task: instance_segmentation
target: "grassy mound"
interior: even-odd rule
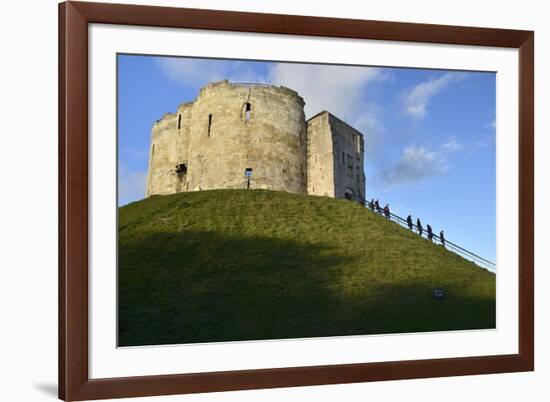
[[[154,197],[119,208],[119,346],[328,336],[491,328],[495,328],[495,275],[352,202],[327,198],[268,191],[216,190]],[[448,296],[443,300],[433,299],[432,292],[435,287],[443,288]]]

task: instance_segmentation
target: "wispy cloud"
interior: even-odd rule
[[[441,145],[440,150],[442,152],[449,153],[461,151],[463,155],[470,156],[476,152],[490,145],[494,140],[494,134],[481,134],[470,138],[466,141],[460,143],[454,135],[450,137]]]
[[[405,147],[398,161],[393,165],[382,171],[381,177],[384,183],[388,187],[394,187],[400,185],[418,183],[429,177],[442,175],[448,171],[449,167],[446,159],[441,152],[430,150],[424,146],[411,146]]]
[[[463,150],[465,147],[465,145],[457,141],[456,136],[452,136],[445,142],[441,145],[441,150],[445,152],[453,152]]]
[[[448,72],[437,78],[422,82],[403,95],[405,110],[406,114],[414,118],[419,119],[425,116],[427,112],[427,108],[432,98],[437,95],[451,84],[451,83],[463,80],[467,75],[463,73],[453,72]]]
[[[460,143],[455,136],[452,136],[435,148],[425,145],[409,145],[404,148],[398,160],[394,163],[382,170],[381,177],[383,184],[389,188],[403,185],[418,184],[430,177],[436,176],[440,176],[448,172],[452,167],[449,161],[451,154],[466,151],[468,155],[483,146],[476,142],[467,144]]]
[[[495,138],[493,134],[485,134],[483,135],[479,135],[465,146],[466,155],[469,156],[485,147],[489,146],[494,143]]]

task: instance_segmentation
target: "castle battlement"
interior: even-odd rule
[[[147,195],[226,188],[246,188],[245,169],[252,169],[251,188],[258,188],[343,198],[350,195],[361,198],[365,197],[364,152],[364,141],[361,133],[325,110],[306,121],[304,113],[304,99],[295,91],[285,87],[262,84],[232,83],[225,80],[211,83],[203,87],[194,101],[181,104],[175,113],[167,113],[153,125],[151,140],[147,189]]]

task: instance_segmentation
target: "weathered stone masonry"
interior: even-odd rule
[[[209,84],[201,89],[196,101],[180,105],[175,113],[167,113],[153,125],[152,133],[146,194],[150,195],[224,188],[246,189],[247,181],[243,174],[246,168],[252,168],[251,188],[257,188],[342,198],[349,196],[363,198],[365,194],[365,177],[363,169],[364,142],[362,134],[325,110],[305,122],[304,101],[295,91],[284,87],[256,84],[235,84],[223,81]]]

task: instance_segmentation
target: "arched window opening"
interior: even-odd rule
[[[245,122],[249,122],[251,117],[251,104],[248,102],[247,101],[244,105],[243,109],[244,119]]]
[[[187,163],[179,163],[178,165],[177,163],[175,170],[177,177],[177,187],[176,191],[183,191],[184,185],[186,188],[187,184]]]
[[[186,175],[187,171],[187,165],[186,163],[183,163],[176,165],[176,173],[183,175]]]

